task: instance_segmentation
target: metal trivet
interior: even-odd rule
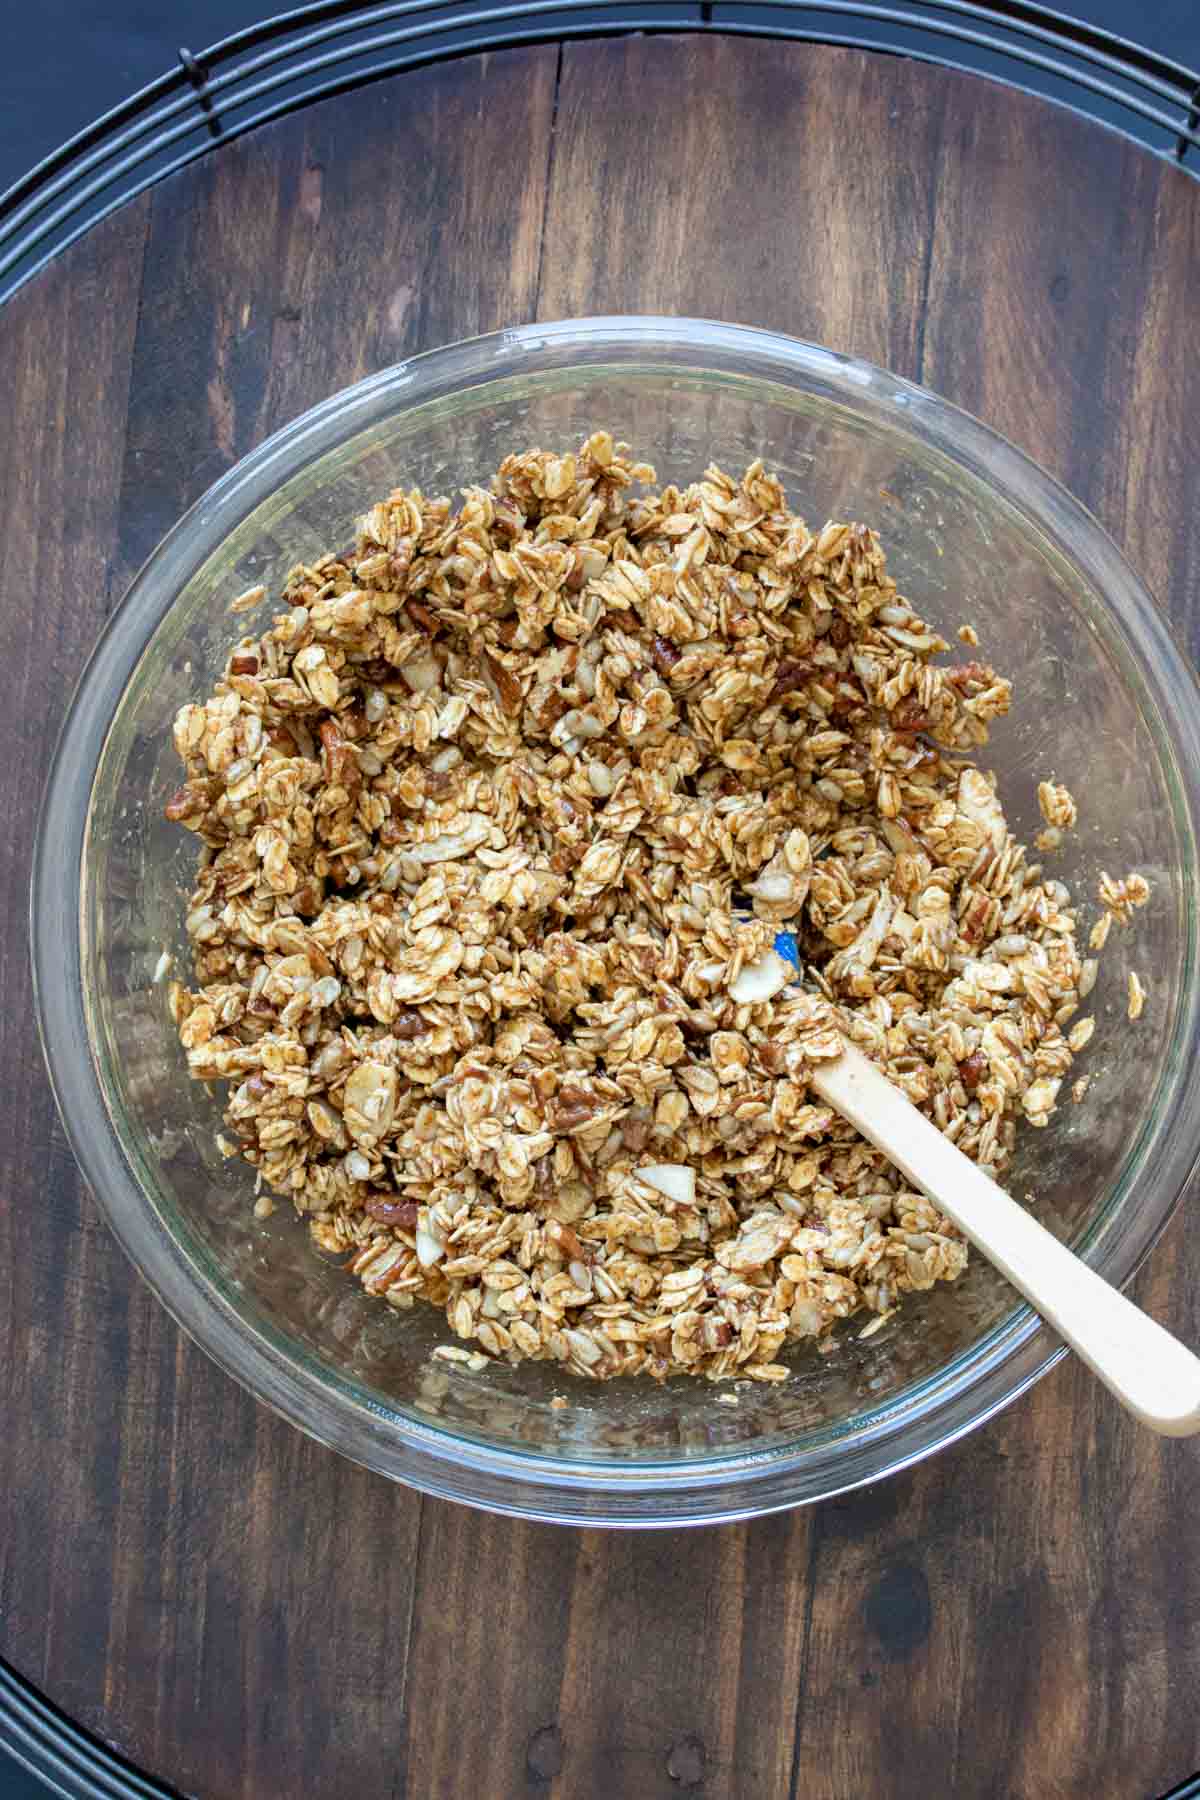
[[[491,5],[462,0],[391,0],[367,6],[351,0],[326,0],[253,25],[198,54],[182,49],[176,66],[72,139],[0,197],[0,301],[101,217],[206,151],[291,110],[406,69],[466,53],[549,41],[637,32],[713,32],[836,44],[920,59],[991,77],[1039,93],[1135,136],[1151,150],[1183,163],[1200,145],[1200,75],[1177,62],[1026,0],[905,0],[633,0],[515,0]],[[1200,154],[1187,165],[1200,174]]]

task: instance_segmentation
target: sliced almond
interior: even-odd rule
[[[771,999],[795,979],[795,969],[772,949],[768,949],[753,963],[744,965],[729,987],[730,995],[737,1005],[756,1004]]]
[[[636,1177],[677,1204],[691,1207],[695,1201],[695,1172],[690,1166],[679,1164],[653,1164],[640,1167],[634,1171]]]

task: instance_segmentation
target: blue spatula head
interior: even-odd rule
[[[798,975],[801,971],[801,959],[795,936],[792,932],[782,930],[776,934],[773,945],[775,953],[792,965]]]

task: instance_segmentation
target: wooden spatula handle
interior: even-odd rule
[[[952,1144],[862,1052],[848,1042],[840,1059],[816,1065],[811,1085],[941,1209],[1044,1317],[1133,1415],[1160,1434],[1183,1437],[1200,1431],[1200,1359],[1073,1254]]]

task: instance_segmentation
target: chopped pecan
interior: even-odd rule
[[[992,904],[988,894],[978,893],[969,903],[960,923],[961,935],[969,942],[977,942],[985,929]]]
[[[568,1259],[590,1265],[595,1262],[595,1253],[591,1248],[583,1244],[572,1227],[557,1221],[551,1221],[546,1228],[547,1234]]]
[[[577,547],[571,552],[572,560],[563,584],[568,592],[577,593],[584,587],[586,581],[582,553]]]
[[[640,629],[640,622],[635,614],[627,608],[610,607],[606,616],[608,622],[628,633],[637,633]]]
[[[310,940],[307,945],[306,952],[314,972],[317,977],[329,976],[334,974],[334,965],[323,949],[317,944]]]
[[[436,616],[428,606],[416,599],[408,599],[405,604],[405,608],[413,623],[426,632],[433,635],[439,628],[439,622]]]
[[[291,903],[301,918],[315,918],[326,897],[326,886],[316,875],[310,875],[307,881],[301,883],[291,898]]]
[[[551,872],[558,875],[568,875],[582,859],[586,849],[582,845],[561,843],[549,858],[548,866]]]
[[[164,810],[165,817],[173,823],[198,814],[203,808],[204,802],[188,785],[179,787],[166,803]]]
[[[661,675],[666,676],[682,658],[682,651],[669,639],[661,635],[655,635],[651,648],[651,657],[655,667]]]
[[[866,703],[865,696],[859,684],[854,680],[844,679],[838,685],[831,707],[831,716],[841,719],[863,708]]]
[[[369,1216],[379,1222],[406,1230],[412,1230],[416,1227],[419,1209],[417,1201],[400,1199],[381,1194],[372,1196],[366,1203],[365,1210]]]
[[[994,671],[977,661],[972,661],[945,670],[945,682],[961,690],[973,685],[988,686],[994,678]]]
[[[549,731],[558,720],[571,710],[570,702],[561,694],[552,692],[545,695],[537,706],[536,721],[544,731]]]
[[[361,785],[362,777],[357,760],[344,735],[339,720],[327,718],[321,722],[318,733],[322,746],[322,762],[326,781],[332,786],[338,786],[353,794]]]
[[[509,497],[495,497],[493,501],[494,515],[494,529],[516,538],[525,525],[525,518],[515,503]]]
[[[254,675],[258,673],[259,667],[259,661],[258,656],[250,653],[238,653],[231,658],[229,667],[231,675]]]
[[[431,1029],[419,1011],[412,1008],[406,1008],[399,1012],[390,1025],[391,1034],[396,1038],[403,1041],[411,1040],[423,1035]]]
[[[899,733],[916,732],[928,730],[931,724],[930,716],[911,696],[900,702],[890,716],[890,723],[893,730]]]
[[[783,658],[776,669],[774,683],[768,697],[768,704],[804,685],[813,673],[813,666],[810,662],[798,659]]]
[[[554,1158],[552,1154],[547,1154],[539,1159],[533,1166],[535,1197],[542,1207],[548,1207],[553,1197],[556,1186],[554,1171]]]
[[[588,1122],[600,1109],[599,1103],[594,1095],[584,1088],[568,1083],[561,1088],[556,1096],[552,1117],[552,1129],[561,1133],[567,1133]]]
[[[510,715],[516,715],[520,711],[523,697],[520,685],[508,669],[489,653],[485,651],[483,655],[483,661],[496,691],[499,702],[504,711]]]
[[[621,1125],[621,1135],[625,1146],[635,1154],[640,1154],[649,1142],[651,1134],[651,1125],[648,1120],[634,1119],[625,1119]]]

